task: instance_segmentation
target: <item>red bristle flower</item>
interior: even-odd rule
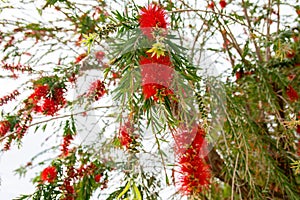
[[[180,173],[179,180],[179,184],[180,188],[179,189],[183,194],[187,195],[200,193],[209,186],[210,182],[211,173],[210,171],[210,167],[194,148],[189,148],[181,158],[180,157],[179,164],[180,168],[179,173]]]
[[[57,102],[55,101],[51,98],[45,98],[43,104],[41,108],[42,113],[49,116],[53,116],[59,109]]]
[[[64,136],[63,140],[62,149],[61,148],[62,154],[63,156],[67,156],[69,153],[69,144],[70,146],[72,139],[73,141],[73,136],[71,134],[67,134],[69,135]]]
[[[62,88],[55,88],[52,95],[50,95],[50,89],[48,85],[43,85],[41,86],[37,86],[34,91],[34,93],[29,96],[28,99],[27,106],[32,107],[33,111],[37,112],[38,113],[42,113],[46,115],[53,115],[60,109],[65,105],[66,101],[64,97],[64,89]]]
[[[99,183],[101,179],[102,175],[101,177],[101,174],[97,174],[97,176],[96,174],[94,178],[95,182]]]
[[[162,8],[155,4],[151,4],[147,6],[149,7],[144,7],[141,9],[141,13],[139,17],[140,28],[141,28],[143,34],[147,36],[149,39],[153,39],[154,38],[153,35],[154,28],[161,28],[166,29],[167,25],[166,18],[166,14],[164,10]]]
[[[202,193],[203,189],[207,188],[210,183],[211,172],[210,171],[210,166],[206,163],[205,158],[207,154],[207,143],[205,140],[205,130],[195,123],[190,130],[185,126],[181,127],[174,137],[176,145],[176,150],[174,151],[178,154],[179,160],[179,172],[180,174],[178,183],[180,187],[179,189],[183,194],[188,195],[196,193]]]
[[[1,121],[0,124],[0,137],[2,137],[6,135],[6,134],[10,129],[11,125],[9,121],[5,120],[6,121]]]
[[[41,179],[44,183],[46,181],[50,183],[54,182],[55,178],[56,180],[57,175],[57,171],[55,167],[54,166],[50,166],[46,168],[42,171],[41,175]]]
[[[161,56],[158,58],[155,56],[151,57],[151,55],[147,53],[147,57],[141,57],[139,63],[141,68],[142,84],[142,91],[146,100],[153,96],[157,101],[158,99],[157,94],[158,96],[159,90],[162,94],[169,95],[174,93],[169,89],[171,84],[174,71],[174,70],[171,66],[172,64],[169,56]]]
[[[79,55],[75,60],[75,64],[77,64],[87,56],[87,54],[85,53],[83,53]]]
[[[193,125],[193,127],[189,128],[185,126],[181,126],[178,130],[173,133],[173,135],[175,143],[175,153],[179,156],[183,154],[190,148],[191,148],[198,152],[199,156],[204,157],[208,154],[207,147],[208,145],[205,139],[205,132],[203,128],[196,124],[197,125]]]
[[[123,146],[127,148],[127,149],[131,146],[129,145],[133,142],[133,138],[132,140],[131,136],[133,132],[133,126],[129,123],[131,122],[127,122],[122,126],[121,127],[119,131],[118,138],[120,142],[121,146]]]
[[[299,97],[299,96],[296,90],[290,85],[289,85],[286,91],[286,93],[292,103],[293,102],[298,101]]]
[[[91,97],[96,101],[98,101],[106,92],[106,88],[104,84],[101,80],[97,80],[93,82],[90,87],[86,95],[87,97]]]
[[[221,8],[224,9],[225,8],[227,4],[225,0],[220,0],[219,5],[220,3]]]
[[[105,55],[106,54],[102,51],[97,51],[95,54],[96,60],[100,63],[102,63],[103,59]]]
[[[213,1],[209,4],[208,4],[207,8],[214,10],[215,4]]]
[[[297,132],[299,135],[300,133],[300,125],[297,125],[296,133]]]

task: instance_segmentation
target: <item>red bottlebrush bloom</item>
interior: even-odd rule
[[[1,121],[0,124],[0,137],[2,137],[6,135],[6,134],[10,129],[11,123],[10,125],[9,121],[5,120],[6,121]]]
[[[57,171],[55,167],[54,166],[50,166],[46,168],[42,171],[41,175],[41,179],[43,182],[46,181],[50,183],[54,182],[55,178],[56,180],[57,175]]]
[[[152,35],[154,27],[155,28],[161,28],[165,29],[167,27],[167,23],[165,17],[166,13],[165,12],[162,8],[155,4],[150,4],[147,8],[145,7],[142,8],[141,11],[139,18],[140,27],[144,35],[146,35],[149,39],[153,39],[153,35]]]
[[[174,70],[171,66],[170,56],[161,56],[158,58],[155,56],[151,57],[150,54],[147,54],[147,57],[141,57],[139,64],[140,64],[141,68],[142,83],[143,93],[145,97],[145,99],[149,99],[152,96],[156,96],[154,95],[158,94],[158,90],[164,90],[163,92],[167,94],[173,94],[173,92],[168,88],[170,87],[174,71]]]
[[[91,97],[91,96],[96,100],[94,101],[98,101],[106,92],[106,89],[104,84],[101,80],[97,80],[93,82],[90,87],[86,95],[86,96]]]
[[[43,114],[51,116],[53,115],[59,110],[57,102],[50,98],[45,98],[45,99],[41,108],[41,110],[43,113]]]
[[[207,144],[205,140],[205,131],[198,124],[194,125],[190,131],[186,126],[180,128],[179,134],[174,135],[174,139],[176,144],[176,152],[179,153],[179,171],[180,175],[179,180],[180,191],[186,195],[197,193],[202,193],[203,189],[207,188],[210,183],[210,179],[211,175],[210,171],[210,167],[205,161],[205,155],[207,154],[206,147],[207,149]]]
[[[183,154],[190,148],[198,152],[199,156],[204,157],[207,155],[207,143],[205,139],[205,131],[198,125],[192,125],[194,126],[190,129],[185,126],[181,127],[173,134],[175,143],[175,151],[179,156]]]
[[[289,85],[286,91],[286,93],[289,98],[291,102],[295,102],[296,101],[299,99],[299,95],[298,94],[296,90],[295,92],[295,89],[290,85]]]
[[[60,109],[65,105],[66,101],[64,97],[64,89],[62,88],[55,88],[53,92],[52,96],[50,96],[50,90],[48,85],[44,85],[40,86],[36,86],[34,93],[29,96],[28,98],[28,102],[29,104],[35,112],[42,113],[46,115],[53,115]]]
[[[286,52],[286,57],[289,59],[293,59],[291,58],[295,57],[296,53],[295,54],[295,50],[291,49]]]
[[[219,5],[220,3],[221,8],[224,9],[225,8],[227,4],[225,0],[220,0]]]
[[[145,99],[147,99],[151,98],[151,97],[156,95],[157,93],[158,88],[162,86],[161,85],[155,84],[146,84],[142,86],[142,91],[144,95]]]
[[[4,104],[8,103],[8,102],[13,100],[17,97],[16,96],[20,95],[19,91],[15,90],[13,92],[8,95],[4,96],[5,97],[0,98],[0,106],[2,106]]]
[[[299,135],[300,133],[300,125],[297,125],[296,133],[297,132]]]
[[[94,178],[95,182],[99,183],[101,178],[101,174],[97,174],[97,176],[96,174]]]
[[[82,59],[83,59],[88,55],[85,53],[83,53],[79,55],[75,60],[75,64],[79,63]]]
[[[67,134],[69,135],[64,136],[63,140],[62,149],[61,148],[62,154],[63,156],[67,156],[69,152],[69,148],[68,148],[70,144],[73,139],[73,136],[71,134]]]
[[[126,123],[120,128],[118,138],[120,142],[120,144],[128,149],[130,146],[130,145],[133,141],[133,140],[129,134],[133,132],[133,128],[129,123],[128,121],[127,123]]]
[[[210,179],[211,175],[210,170],[210,166],[206,163],[204,159],[199,156],[198,152],[194,150],[191,148],[189,148],[184,155],[180,158],[179,162],[180,170],[180,175],[179,180],[180,190],[183,194],[187,195],[195,193],[195,194],[200,193],[204,190],[203,189],[207,188],[210,183]]]
[[[214,2],[213,1],[209,4],[208,4],[207,8],[212,9],[213,10],[215,6]]]
[[[95,54],[96,60],[100,63],[102,63],[103,57],[104,59],[105,53],[102,51],[97,51]]]

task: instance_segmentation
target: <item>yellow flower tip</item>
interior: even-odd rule
[[[156,55],[158,59],[160,56],[165,56],[165,48],[163,44],[161,43],[155,43],[153,44],[151,49],[146,52],[148,53],[152,53],[151,57],[154,57],[152,56]]]

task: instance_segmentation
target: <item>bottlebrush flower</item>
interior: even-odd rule
[[[200,193],[209,186],[210,182],[211,173],[210,170],[210,166],[206,163],[204,159],[199,156],[198,152],[193,149],[194,148],[189,148],[184,155],[180,158],[179,163],[180,168],[179,173],[180,173],[179,178],[179,182],[178,182],[180,187],[179,190],[185,195],[198,194]]]
[[[142,84],[142,91],[146,100],[153,96],[157,100],[157,96],[160,92],[165,95],[169,95],[174,93],[169,89],[171,85],[174,70],[171,66],[170,56],[160,56],[159,58],[156,56],[151,56],[148,52],[147,57],[141,57],[139,63],[141,68]]]
[[[0,106],[2,106],[4,104],[9,103],[7,102],[11,101],[16,98],[16,96],[20,95],[19,91],[15,90],[13,92],[8,95],[4,96],[5,97],[0,98]]]
[[[101,179],[102,175],[101,177],[101,174],[97,174],[97,176],[96,174],[94,178],[95,182],[99,183]]]
[[[141,13],[139,17],[140,28],[141,28],[142,33],[150,39],[152,39],[154,38],[153,34],[154,28],[161,28],[166,29],[167,25],[166,20],[166,14],[164,10],[162,8],[155,4],[151,4],[147,6],[149,7],[144,7],[141,9]]]
[[[208,4],[207,8],[214,10],[215,4],[213,1],[209,4]]]
[[[57,171],[55,167],[54,166],[50,166],[46,168],[42,171],[41,175],[41,179],[44,183],[46,181],[50,183],[54,182],[55,178],[56,180],[57,175]]]
[[[220,0],[219,5],[220,3],[221,8],[224,9],[225,8],[227,4],[225,0]]]
[[[293,102],[298,101],[299,97],[299,96],[296,90],[290,85],[289,85],[286,91],[286,93],[292,103]]]
[[[83,53],[79,55],[75,60],[75,64],[77,64],[88,55],[85,53]]]
[[[97,61],[100,63],[102,63],[103,59],[105,55],[106,54],[102,51],[97,51],[96,53],[95,51],[95,56]]]
[[[194,125],[190,131],[186,126],[181,127],[177,134],[173,136],[176,144],[176,152],[179,157],[178,165],[179,163],[179,173],[180,173],[178,182],[180,187],[179,189],[183,194],[188,195],[196,193],[202,193],[203,189],[207,188],[210,183],[210,179],[211,175],[210,171],[210,167],[205,161],[205,156],[207,153],[207,144],[205,140],[205,132],[198,124]]]
[[[67,134],[69,135],[64,136],[63,140],[62,149],[61,148],[62,154],[63,156],[67,156],[69,153],[69,148],[68,148],[70,144],[73,139],[73,136],[71,134]]]
[[[198,152],[199,156],[204,157],[207,155],[207,145],[208,145],[205,139],[205,132],[203,128],[196,124],[197,125],[193,125],[193,127],[189,128],[184,125],[179,128],[178,130],[173,132],[173,135],[175,143],[175,153],[180,156],[180,155],[184,154],[187,150],[187,149],[191,148]]]
[[[44,85],[40,86],[37,86],[32,94],[28,97],[27,106],[32,107],[33,111],[47,115],[53,115],[60,109],[65,105],[66,101],[64,97],[64,89],[62,88],[57,88],[53,89],[52,96],[50,89],[48,85]]]
[[[2,137],[6,135],[6,134],[10,129],[10,127],[11,125],[9,121],[5,120],[6,121],[1,121],[0,124],[0,137]]]
[[[130,135],[133,131],[133,129],[129,123],[128,121],[127,123],[126,123],[120,128],[118,138],[120,142],[120,144],[128,149],[129,148],[131,143],[133,142],[133,140]]]
[[[91,97],[96,101],[97,101],[106,93],[106,89],[104,84],[101,80],[97,80],[93,82],[90,87],[86,95],[87,97]]]

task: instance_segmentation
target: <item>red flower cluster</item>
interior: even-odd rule
[[[106,93],[106,89],[104,84],[101,80],[97,80],[93,82],[90,87],[86,95],[87,97],[91,97],[96,101],[97,101]]]
[[[102,63],[103,59],[105,55],[106,54],[102,51],[97,51],[95,54],[96,60],[100,63]]]
[[[214,10],[215,4],[212,0],[210,4],[208,4],[207,8]]]
[[[75,60],[75,64],[77,64],[88,55],[85,53],[83,53],[79,55]]]
[[[296,90],[290,85],[289,85],[286,91],[286,93],[292,103],[293,102],[298,101],[299,97],[299,96]]]
[[[221,8],[224,9],[225,8],[227,4],[225,0],[220,0],[219,5],[220,3]]]
[[[0,137],[2,137],[6,135],[6,134],[10,129],[11,125],[9,121],[5,120],[6,121],[0,121]]]
[[[97,174],[97,176],[96,174],[94,178],[95,182],[99,183],[101,179],[102,175],[101,177],[101,174]]]
[[[148,53],[147,57],[141,57],[141,58],[139,63],[141,67],[142,85],[143,92],[145,99],[148,99],[153,96],[154,100],[158,101],[158,95],[164,96],[171,95],[173,94],[172,90],[169,89],[170,87],[174,71],[174,70],[171,66],[171,62],[169,56],[161,56],[158,58],[155,56],[151,57],[150,53],[149,55]]]
[[[12,64],[5,63],[2,61],[3,66],[1,67],[6,70],[10,70],[12,72],[17,71],[21,71],[22,73],[26,71],[28,72],[32,72],[34,70],[29,66],[25,66],[20,64],[20,63],[16,65],[12,65]]]
[[[62,156],[67,156],[69,153],[69,148],[68,148],[70,144],[73,139],[73,136],[70,134],[69,134],[65,136],[64,135],[62,147],[61,152],[62,150]]]
[[[54,166],[50,166],[46,168],[42,171],[41,175],[41,179],[44,183],[46,181],[50,183],[54,182],[55,178],[56,180],[57,175],[57,171],[55,167]]]
[[[205,149],[206,148],[205,133],[201,127],[197,125],[193,127],[192,132],[192,136],[195,132],[195,135],[192,141],[185,139],[191,136],[185,136],[183,141],[180,141],[187,146],[183,154],[181,154],[179,159],[180,173],[179,183],[181,192],[186,195],[200,193],[206,188],[207,188],[210,183],[211,172],[210,171],[210,166],[206,162],[204,158],[207,153]],[[186,133],[185,131],[182,133]],[[190,142],[187,144],[186,142]]]
[[[35,112],[42,113],[46,115],[53,115],[60,109],[65,105],[66,101],[64,97],[64,89],[62,88],[56,88],[52,91],[52,95],[48,85],[43,85],[41,86],[37,86],[35,89],[34,93],[29,96],[28,98],[28,102],[32,107],[32,108]]]
[[[118,138],[120,142],[120,144],[128,149],[130,146],[131,143],[132,145],[133,139],[131,137],[131,133],[133,132],[133,128],[131,124],[129,123],[131,122],[127,122],[122,126],[121,127],[119,131]]]
[[[165,17],[165,12],[162,8],[155,4],[151,4],[146,7],[148,8],[144,7],[141,9],[141,13],[139,17],[140,28],[141,28],[142,33],[150,39],[154,39],[153,30],[154,32],[155,28],[159,28],[166,29],[167,25]]]
[[[73,185],[71,185],[71,181],[70,178],[66,178],[63,182],[63,186],[62,184],[61,188],[64,192],[64,196],[65,194],[64,198],[61,199],[64,200],[75,200],[75,190]]]
[[[20,93],[18,92],[20,91],[14,90],[12,93],[1,98],[0,99],[0,106],[2,106],[2,105],[7,103],[7,102],[11,101],[16,98],[16,95],[17,97]]]

